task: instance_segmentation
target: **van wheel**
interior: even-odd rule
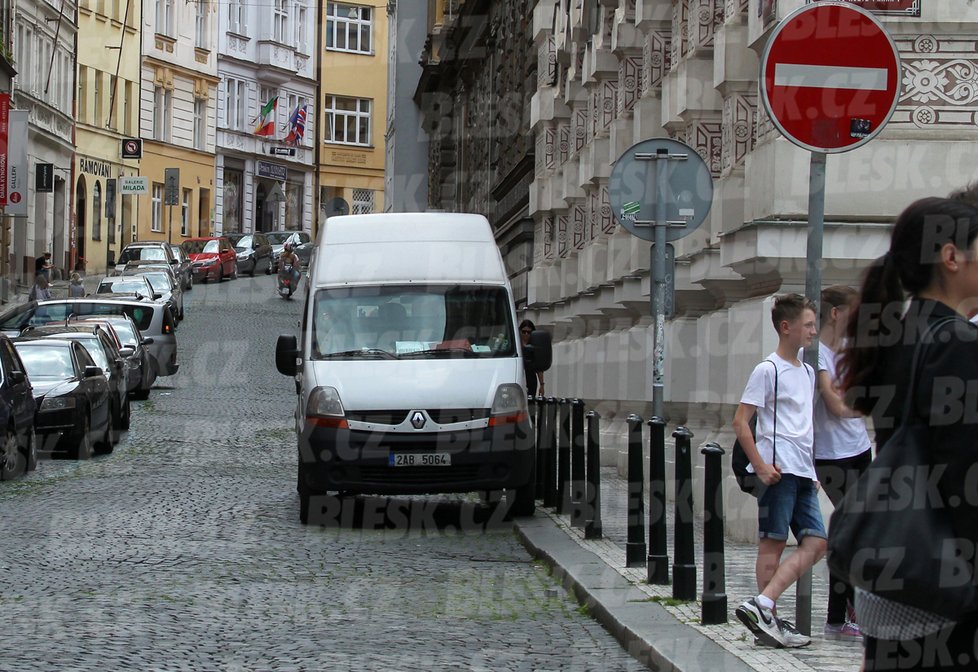
[[[516,517],[528,517],[533,515],[535,510],[535,482],[531,480],[527,485],[511,490],[507,490],[507,500],[508,510],[506,516],[506,521]]]

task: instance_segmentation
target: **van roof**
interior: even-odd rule
[[[508,277],[488,219],[480,215],[452,213],[385,213],[379,214],[328,217],[321,233],[315,268],[311,272],[311,281],[316,286],[351,284],[372,284],[390,282],[474,282],[486,284],[505,284]]]

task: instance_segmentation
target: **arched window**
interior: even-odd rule
[[[101,240],[102,204],[102,191],[100,181],[96,180],[93,189],[93,202],[92,225],[92,240]]]

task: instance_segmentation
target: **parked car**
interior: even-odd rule
[[[237,265],[239,274],[247,273],[253,277],[259,268],[267,274],[271,274],[272,264],[272,247],[268,240],[263,233],[257,233],[251,234],[231,234],[227,236],[234,248],[237,255]]]
[[[70,340],[22,337],[13,340],[13,344],[25,367],[32,386],[36,407],[35,432],[42,448],[53,453],[64,453],[75,459],[87,459],[95,452],[108,452],[112,450],[109,384],[106,377],[80,342]]]
[[[164,262],[172,266],[177,264],[177,260],[173,255],[170,245],[164,241],[135,241],[128,244],[122,251],[119,257],[116,261],[116,265],[125,265],[129,262],[151,260]]]
[[[183,292],[178,281],[170,271],[165,269],[149,268],[141,265],[132,271],[126,270],[123,274],[122,278],[143,278],[149,282],[152,288],[154,299],[166,302],[178,320],[182,320],[184,316]]]
[[[115,339],[121,354],[126,361],[128,370],[128,391],[131,398],[139,400],[147,399],[156,378],[150,358],[148,347],[153,339],[144,339],[130,316],[124,315],[106,315],[69,320],[68,324],[96,324],[104,326]]]
[[[193,282],[192,263],[184,250],[180,245],[174,244],[170,244],[171,252],[177,260],[177,264],[172,267],[180,283],[182,291],[190,291],[193,287]]]
[[[151,365],[155,376],[167,376],[175,374],[180,367],[177,363],[176,322],[171,310],[165,303],[121,298],[114,295],[103,295],[103,297],[90,297],[70,299],[58,299],[20,304],[0,314],[0,332],[12,337],[18,335],[29,326],[38,326],[56,322],[64,323],[70,319],[88,316],[127,315],[134,321],[149,347]]]
[[[95,294],[100,295],[110,294],[132,296],[154,300],[160,297],[155,296],[156,293],[151,283],[147,278],[140,276],[131,276],[127,277],[119,276],[110,276],[102,279],[97,287]]]
[[[105,328],[99,325],[74,322],[67,325],[50,325],[31,329],[25,332],[24,337],[33,338],[55,338],[80,342],[91,356],[97,366],[101,368],[108,382],[110,393],[110,410],[112,421],[112,442],[117,444],[119,432],[129,429],[131,417],[128,389],[128,369],[123,356],[114,341]]]
[[[33,470],[37,467],[38,454],[34,428],[36,406],[26,369],[9,338],[0,336],[0,411],[0,426],[3,430],[3,438],[0,447],[0,480],[8,480]]]
[[[302,267],[308,267],[312,251],[314,247],[310,234],[304,231],[274,231],[265,234],[272,247],[272,272],[279,272],[278,260],[282,253],[287,242],[293,244],[293,250],[296,254]]]
[[[192,262],[193,273],[195,281],[207,282],[210,278],[220,281],[226,277],[235,278],[237,274],[237,256],[227,237],[191,238],[183,241],[182,246]]]

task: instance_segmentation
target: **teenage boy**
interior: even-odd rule
[[[763,645],[778,647],[800,647],[810,644],[810,639],[776,616],[776,600],[825,554],[827,542],[818,500],[818,486],[813,457],[813,412],[815,373],[799,359],[799,350],[810,345],[816,334],[816,310],[814,304],[796,293],[776,297],[771,316],[779,338],[778,349],[754,368],[735,415],[733,428],[750,462],[749,468],[763,484],[758,501],[759,543],[755,569],[759,594],[740,605],[735,614]],[[799,543],[797,551],[781,561],[790,529]],[[757,413],[756,442],[750,430],[749,421]]]

